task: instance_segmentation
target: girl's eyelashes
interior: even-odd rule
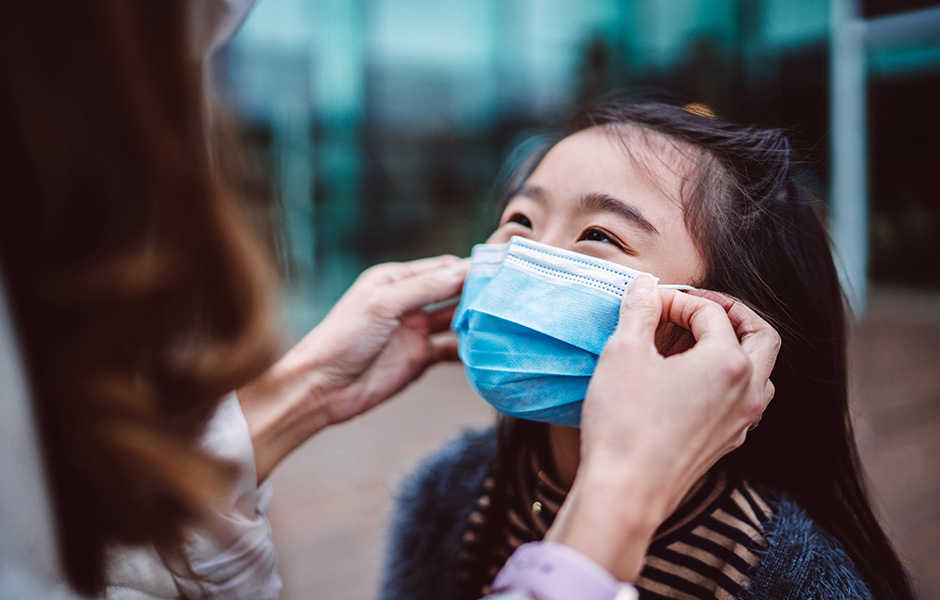
[[[635,254],[634,250],[613,235],[602,229],[597,227],[588,227],[580,236],[578,241],[587,241],[605,243],[611,244],[623,252],[631,255]]]
[[[578,241],[588,241],[605,242],[618,245],[606,232],[598,228],[592,227],[584,231],[581,235]]]
[[[528,229],[532,229],[532,223],[530,219],[525,215],[521,213],[514,213],[506,219],[505,223],[516,223]]]

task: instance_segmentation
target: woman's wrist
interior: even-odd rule
[[[255,460],[259,484],[266,479],[273,469],[297,447],[331,423],[329,395],[320,375],[320,369],[301,358],[303,354],[292,350],[258,377],[238,390],[238,397],[248,425],[255,454]]]

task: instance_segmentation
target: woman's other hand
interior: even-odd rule
[[[450,256],[442,256],[410,262],[381,264],[369,269],[361,275],[319,325],[263,375],[237,391],[254,443],[259,483],[291,451],[324,427],[347,420],[370,409],[396,393],[438,361],[456,359],[457,340],[447,329],[455,307],[450,305],[434,310],[425,310],[427,306],[452,298],[460,292],[469,264],[468,260]]]
[[[651,278],[640,276],[627,287],[618,328],[602,354],[585,399],[582,417],[582,461],[572,491],[547,537],[567,544],[596,560],[622,580],[632,581],[639,573],[647,547],[657,527],[671,513],[696,480],[727,453],[742,444],[749,427],[756,423],[774,394],[769,378],[780,346],[780,337],[770,326],[742,303],[711,292],[684,293],[658,290]],[[687,351],[664,358],[654,344],[656,328],[667,321],[691,331],[696,344]]]

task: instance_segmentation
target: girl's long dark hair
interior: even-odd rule
[[[797,182],[797,166],[787,137],[780,131],[733,125],[696,110],[665,103],[613,99],[584,110],[554,140],[594,126],[605,126],[621,134],[626,146],[643,142],[643,136],[662,136],[695,165],[680,191],[686,222],[708,269],[698,286],[732,295],[758,310],[780,333],[783,343],[771,378],[777,391],[758,428],[749,434],[744,444],[724,461],[752,482],[790,495],[826,530],[843,545],[877,599],[913,599],[911,584],[875,515],[867,493],[848,410],[845,305],[826,230],[817,204]],[[525,180],[551,146],[552,139],[527,154],[511,171],[504,186],[507,192]],[[519,432],[511,424],[503,424],[503,447],[508,449]]]

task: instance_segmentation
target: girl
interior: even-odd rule
[[[874,515],[865,491],[847,407],[846,341],[843,299],[824,227],[814,203],[797,183],[788,140],[779,132],[728,124],[703,113],[665,104],[612,102],[584,111],[559,135],[531,151],[506,181],[500,225],[487,242],[504,243],[515,235],[657,275],[662,283],[684,284],[721,292],[756,308],[780,333],[783,344],[771,379],[777,394],[760,423],[743,444],[701,479],[656,533],[637,584],[643,598],[913,598],[910,583]],[[498,569],[518,545],[543,538],[570,486],[579,465],[579,430],[573,427],[503,417],[497,428],[465,435],[424,464],[406,484],[393,530],[382,598],[472,598],[486,591]],[[663,329],[657,343],[664,355],[687,348],[686,332]]]

